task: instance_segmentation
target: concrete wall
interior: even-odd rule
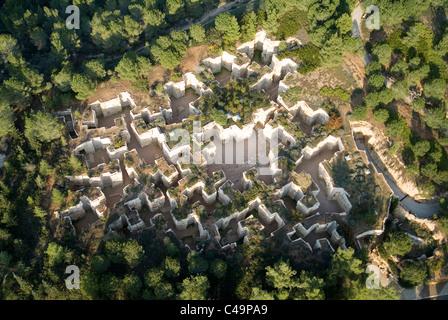
[[[339,205],[345,213],[349,212],[352,206],[348,198],[349,194],[342,188],[335,187],[332,179],[325,167],[320,162],[318,171],[319,177],[325,181],[326,192],[328,199],[337,201]]]

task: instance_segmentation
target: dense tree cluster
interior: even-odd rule
[[[444,131],[448,128],[447,109],[447,97],[446,93],[448,68],[445,49],[446,28],[442,26],[437,37],[432,29],[422,22],[414,21],[412,17],[418,17],[423,10],[431,5],[441,5],[426,1],[402,1],[397,5],[386,0],[381,2],[382,9],[392,7],[418,3],[419,7],[417,11],[402,10],[401,16],[394,16],[388,10],[382,17],[388,24],[395,25],[384,40],[373,43],[370,50],[373,61],[365,68],[368,76],[368,92],[364,98],[364,104],[355,108],[353,112],[355,119],[366,119],[369,109],[373,111],[375,121],[385,123],[387,134],[395,140],[399,139],[395,145],[394,154],[402,157],[409,168],[408,172],[419,177],[422,193],[430,198],[436,190],[436,186],[444,189],[448,184],[448,175],[444,173],[448,170],[447,155],[443,145],[446,139]],[[416,132],[416,128],[411,129],[405,118],[395,112],[394,105],[408,105],[424,122],[434,132],[434,136],[440,138],[433,141],[422,140]],[[397,26],[403,23],[407,28]]]
[[[232,119],[226,115],[234,116],[239,116],[240,120],[235,121],[239,124],[243,124],[252,120],[252,112],[260,108],[265,108],[270,106],[270,101],[268,96],[259,90],[252,88],[250,81],[246,80],[242,81],[236,80],[231,82],[230,82],[223,88],[218,86],[212,85],[212,89],[215,93],[208,97],[202,96],[198,103],[197,108],[204,113],[199,117],[203,121],[214,121],[223,126],[230,125]]]

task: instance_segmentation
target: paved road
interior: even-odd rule
[[[396,196],[400,199],[402,204],[404,208],[418,217],[423,219],[432,218],[433,215],[439,212],[439,205],[438,201],[428,202],[420,202],[416,201],[403,192],[396,184],[393,180],[383,173],[381,169],[377,167],[377,166],[371,157],[364,143],[360,140],[355,139],[355,142],[358,149],[366,151],[367,158],[375,167],[378,172],[383,174],[385,179],[387,183],[393,191]]]
[[[351,15],[353,23],[352,36],[355,38],[362,38],[361,26],[362,22],[362,17],[364,13],[364,10],[363,10],[361,5],[358,5],[353,11]],[[366,66],[370,63],[370,58],[366,50],[365,56],[363,60]]]
[[[416,300],[427,299],[444,300],[448,300],[448,282],[440,282],[440,283],[424,285],[409,289],[403,289],[401,299],[404,300]]]
[[[351,17],[352,17],[353,24],[352,35],[355,38],[362,38],[361,35],[361,30],[362,16],[364,12],[363,13],[362,6],[360,5],[353,10]]]

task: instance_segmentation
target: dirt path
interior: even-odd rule
[[[352,36],[355,38],[362,38],[362,30],[361,25],[362,21],[362,17],[364,13],[364,12],[361,5],[358,5],[353,11],[351,16],[352,18],[353,23]]]

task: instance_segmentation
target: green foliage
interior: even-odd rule
[[[226,126],[227,124],[227,117],[223,110],[216,109],[212,109],[210,115],[213,120],[214,121],[218,124],[222,126]]]
[[[6,251],[0,251],[0,265],[6,266],[7,267],[9,266],[12,259],[12,255],[11,255]]]
[[[382,247],[385,253],[389,256],[397,256],[395,255],[403,256],[410,252],[412,248],[413,244],[411,239],[405,234],[400,232],[394,232],[389,235],[387,241],[383,242]]]
[[[94,59],[96,60],[90,60],[82,62],[85,69],[85,73],[88,77],[93,78],[97,78],[95,79],[99,80],[103,79],[106,75],[106,71],[104,65],[105,65],[104,61],[99,59]]]
[[[18,46],[17,41],[14,37],[9,34],[0,34],[0,58],[5,64],[9,59],[10,55],[15,55],[19,54],[20,51]]]
[[[181,268],[179,260],[177,258],[167,257],[166,257],[163,263],[163,265],[164,271],[167,277],[174,278],[178,277],[180,273]]]
[[[150,268],[146,273],[144,278],[146,287],[153,288],[153,289],[159,286],[162,281],[164,273],[163,269],[157,268]]]
[[[68,92],[71,88],[71,83],[73,71],[71,65],[67,63],[65,63],[59,72],[55,73],[52,74],[52,81],[56,87],[57,88],[63,92]]]
[[[419,188],[421,191],[422,189],[422,195],[427,198],[431,198],[434,194],[435,192],[435,188],[434,184],[430,182],[425,182],[427,183],[423,183]]]
[[[92,40],[94,44],[100,47],[105,51],[110,53],[117,52],[122,52],[126,45],[135,43],[138,39],[143,30],[141,25],[130,16],[121,14],[120,10],[110,11],[107,10],[102,12],[95,12],[90,23]]]
[[[344,12],[336,21],[336,25],[339,30],[339,34],[341,35],[345,35],[352,31],[353,26],[353,22],[349,14],[345,13]]]
[[[111,240],[106,242],[105,248],[105,252],[110,261],[114,263],[127,263],[132,269],[140,264],[144,256],[144,251],[142,246],[140,246],[136,240],[122,242],[118,240]]]
[[[7,105],[13,105],[28,106],[30,102],[31,90],[30,86],[23,81],[13,76],[3,82],[2,86],[0,88],[0,97],[2,102]]]
[[[33,113],[25,118],[25,136],[28,140],[31,146],[36,150],[42,146],[62,137],[62,132],[63,126],[61,122],[57,119],[51,115],[47,113],[42,111],[38,111],[37,113]]]
[[[240,27],[237,20],[235,16],[234,16],[229,13],[221,13],[215,20],[215,28],[223,34],[223,38],[224,42],[227,46],[232,45],[239,40],[240,36]]]
[[[402,283],[405,287],[411,287],[423,284],[427,277],[427,270],[426,266],[422,263],[418,262],[415,262],[411,264],[403,268],[403,269],[400,273],[400,279]]]
[[[191,251],[188,255],[187,259],[188,265],[188,269],[190,273],[191,274],[200,273],[204,273],[208,270],[209,266],[208,262],[202,257],[198,255],[196,251]]]
[[[325,43],[320,51],[323,66],[330,67],[340,65],[344,57],[343,55],[344,49],[344,45],[341,38],[336,35],[332,35]]]
[[[382,286],[378,289],[371,289],[366,287],[365,283],[359,282],[353,286],[349,296],[349,300],[400,300],[401,293],[392,285],[385,287]]]
[[[412,108],[415,112],[419,112],[423,110],[425,106],[425,101],[424,99],[419,97],[420,98],[415,99],[412,104],[411,106]]]
[[[373,46],[372,51],[372,53],[377,60],[383,65],[387,66],[390,63],[392,50],[390,46],[386,43],[377,43]]]
[[[338,98],[343,101],[348,102],[350,99],[350,93],[343,89],[339,87],[333,88],[331,88],[327,86],[324,86],[320,89],[320,93],[324,96],[330,97],[334,97]]]
[[[302,62],[302,65],[298,69],[299,72],[303,74],[313,71],[318,68],[321,64],[321,60],[320,49],[316,46],[312,44],[308,44],[307,46],[296,48],[290,51],[285,51],[279,55],[279,59],[290,58],[296,58]]]
[[[408,48],[413,48],[418,53],[422,54],[426,59],[430,58],[430,52],[432,47],[433,39],[434,35],[430,28],[426,27],[423,23],[418,22],[411,26],[402,41],[404,45]]]
[[[265,290],[264,290],[259,287],[254,287],[253,286],[251,295],[250,300],[274,300],[274,295]]]
[[[136,90],[143,92],[147,92],[149,90],[148,81],[146,78],[141,78],[133,82],[131,86]]]
[[[231,123],[232,119],[227,119],[227,113],[233,116],[238,114],[241,118],[241,122],[245,124],[252,120],[252,112],[259,108],[265,108],[270,106],[270,101],[268,96],[264,93],[252,87],[248,78],[244,80],[238,80],[230,82],[223,88],[211,86],[214,94],[208,97],[201,97],[197,103],[196,107],[203,112],[206,122],[215,121],[219,124],[224,126]]]
[[[371,75],[381,73],[382,68],[381,63],[380,63],[377,61],[371,61],[366,67],[366,74],[370,76]]]
[[[139,295],[142,286],[142,282],[140,278],[137,274],[132,273],[130,274],[126,274],[121,282],[121,289],[125,292],[125,296],[127,299],[131,298],[137,298]]]
[[[195,276],[191,276],[183,280],[180,286],[181,293],[179,295],[180,300],[203,300],[207,299],[207,292],[210,287],[209,281],[208,281],[207,277],[200,275]]]
[[[429,151],[431,147],[429,141],[423,140],[418,142],[412,146],[412,149],[414,153],[417,157],[422,157],[426,155]]]
[[[439,142],[441,146],[446,146],[444,147],[448,146],[448,136],[443,136],[445,137],[441,137],[439,140]]]
[[[434,79],[424,84],[424,93],[427,98],[435,99],[440,100],[442,99],[445,93],[446,89],[446,81],[442,79]]]
[[[227,268],[227,264],[224,260],[218,259],[216,259],[211,263],[209,272],[216,277],[218,279],[223,279],[226,275],[228,267]]]
[[[93,273],[88,272],[82,275],[80,281],[80,289],[83,294],[84,295],[92,299],[98,299],[100,295],[100,280],[98,276]]]
[[[0,139],[14,132],[14,116],[12,108],[6,105],[4,106],[0,105]]]
[[[400,60],[393,64],[393,65],[390,69],[391,74],[396,77],[401,77],[405,75],[408,70],[408,65],[405,61],[401,60]]]
[[[358,121],[365,120],[367,116],[368,110],[367,106],[361,105],[354,107],[352,111],[352,116],[354,120]]]
[[[281,261],[277,263],[272,267],[266,267],[266,279],[268,284],[277,289],[290,288],[294,286],[292,279],[295,276],[297,272],[291,268],[288,262]]]
[[[418,165],[413,163],[414,164],[409,164],[406,169],[406,173],[407,172],[411,174],[416,176],[420,174],[420,170]]]
[[[171,19],[172,20],[174,21],[180,18],[180,17],[184,12],[185,8],[184,7],[184,2],[181,0],[167,0],[165,4],[165,12],[167,12]]]
[[[337,292],[334,296],[341,298],[346,298],[350,295],[350,291],[357,285],[357,280],[364,271],[362,265],[362,261],[354,257],[354,249],[350,247],[343,251],[340,247],[332,257],[329,268],[327,272],[327,284],[331,287],[336,288]]]
[[[300,16],[300,11],[294,10],[292,10],[287,12],[283,15],[279,21],[279,25],[277,29],[276,36],[280,39],[285,39],[290,36],[294,36],[297,32],[299,29],[299,24],[298,13]]]
[[[74,74],[70,82],[71,88],[76,94],[76,98],[80,100],[84,100],[88,98],[94,94],[97,88],[97,84],[96,80],[92,79],[88,75],[84,74]]]
[[[47,255],[47,260],[49,267],[53,267],[58,264],[64,261],[66,256],[66,252],[62,246],[54,242],[51,242],[45,251],[46,257]]]
[[[43,176],[43,177],[47,177],[48,176],[52,173],[53,169],[48,163],[45,159],[42,159],[39,165],[39,174]]]
[[[155,299],[160,300],[166,300],[171,299],[174,297],[175,293],[173,286],[170,283],[163,281],[158,286],[154,288],[154,291]]]
[[[256,13],[252,11],[243,15],[243,17],[241,21],[241,37],[243,41],[249,41],[254,38],[255,35],[257,30],[257,17]]]
[[[389,116],[389,112],[387,109],[381,108],[374,111],[373,114],[375,121],[382,123],[384,123],[388,120]]]
[[[426,110],[424,118],[425,121],[428,126],[434,129],[447,129],[448,127],[448,120],[446,117],[446,113],[445,108],[441,107],[434,107],[436,108],[431,108]]]
[[[384,77],[380,74],[371,74],[373,75],[369,76],[368,82],[369,86],[373,88],[374,89],[378,89],[384,86]]]
[[[185,55],[187,50],[188,34],[184,31],[177,30],[172,32],[170,36],[161,36],[156,40],[156,44],[151,47],[150,51],[156,61],[166,68],[172,70],[180,63],[180,59]]]
[[[405,119],[401,118],[390,121],[386,125],[386,131],[387,135],[393,138],[400,138],[404,140],[408,140],[410,133],[410,129],[407,124]]]
[[[115,69],[121,79],[132,81],[136,81],[138,77],[144,74],[148,73],[151,67],[151,64],[147,58],[139,56],[133,51],[129,51],[124,54],[123,57],[118,64]]]
[[[424,165],[421,167],[421,171],[422,175],[431,179],[434,179],[435,177],[438,173],[437,164],[433,163],[429,163],[425,165]]]
[[[95,273],[99,274],[103,273],[107,271],[110,265],[110,261],[106,256],[102,255],[97,255],[93,256],[90,263],[91,263],[91,266],[95,272]]]
[[[205,40],[206,39],[205,30],[203,26],[199,24],[193,24],[195,25],[191,25],[189,29],[190,38],[191,38],[194,45],[198,45],[203,43]]]

